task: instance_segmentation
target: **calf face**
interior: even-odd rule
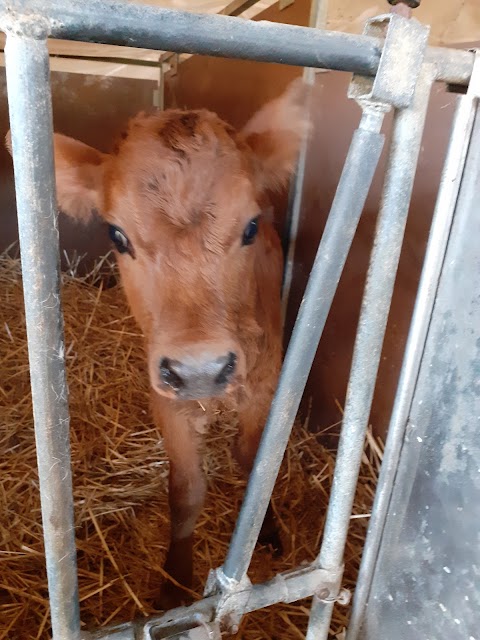
[[[267,104],[239,133],[209,111],[168,111],[149,116],[141,114],[132,120],[112,154],[104,154],[78,141],[55,134],[55,155],[58,202],[61,210],[78,220],[87,221],[95,210],[108,222],[110,236],[116,248],[121,279],[132,310],[145,336],[151,385],[158,394],[183,400],[207,398],[224,394],[244,383],[248,365],[243,343],[262,331],[255,318],[255,244],[268,215],[264,194],[269,189],[280,187],[286,182],[294,164],[304,117],[299,101],[302,87],[297,81],[281,98]]]
[[[277,378],[281,357],[280,299],[281,249],[269,215],[265,192],[284,186],[292,172],[305,124],[302,82],[295,82],[283,96],[265,106],[238,132],[210,111],[171,111],[134,117],[112,153],[108,155],[57,133],[54,140],[58,204],[62,211],[86,223],[95,210],[104,218],[116,250],[121,279],[130,307],[145,336],[154,418],[162,430],[170,462],[170,503],[172,519],[172,540],[166,566],[181,584],[191,582],[192,531],[203,503],[205,488],[197,439],[197,401],[229,394],[237,399],[240,426],[237,459],[247,472],[251,467]]]

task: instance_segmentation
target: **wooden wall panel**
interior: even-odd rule
[[[55,130],[78,139],[103,151],[108,151],[114,139],[130,117],[142,109],[151,108],[154,83],[147,81],[97,77],[63,73],[52,73],[52,93]],[[4,69],[0,69],[0,252],[18,239],[16,216],[12,161],[2,142],[9,126],[6,85]],[[110,246],[104,227],[98,221],[86,227],[79,226],[61,215],[59,223],[61,240],[62,262],[66,264],[62,252],[75,253],[80,255],[88,254],[83,266],[87,269],[98,256],[106,253]]]

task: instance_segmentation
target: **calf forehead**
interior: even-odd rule
[[[167,111],[155,116],[138,116],[132,120],[117,147],[116,156],[118,160],[116,168],[132,175],[150,170],[157,180],[161,179],[166,171],[184,176],[186,181],[191,180],[196,172],[203,168],[203,174],[219,175],[234,170],[247,169],[247,160],[244,146],[237,136],[233,128],[219,119],[216,115],[207,111]]]
[[[249,175],[248,157],[234,130],[212,113],[205,111],[192,112],[172,111],[149,117],[138,117],[131,122],[118,147],[107,175],[106,196],[106,209],[121,218],[120,223],[129,226],[134,225],[141,239],[159,242],[157,236],[164,238],[166,234],[178,235],[179,231],[198,237],[214,234],[221,243],[225,243],[238,225],[256,214],[254,190]]]

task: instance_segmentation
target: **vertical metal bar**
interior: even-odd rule
[[[367,278],[353,356],[334,477],[321,550],[317,560],[320,567],[331,570],[342,567],[344,550],[363,450],[363,443],[368,423],[384,336],[409,207],[431,87],[434,80],[434,69],[425,64],[419,77],[412,105],[395,113],[391,147],[374,243]],[[314,595],[306,640],[327,640],[334,601],[321,600]]]
[[[41,20],[33,20],[28,33],[17,34],[18,30],[28,29],[30,23],[26,20],[8,33],[5,53],[7,84],[15,176],[18,220],[35,431],[45,549],[53,635],[54,640],[78,640],[80,632],[70,459],[68,396],[65,370],[63,324],[60,301],[59,254],[52,137],[52,114],[49,78],[49,61],[46,37]]]
[[[456,205],[480,93],[480,56],[477,52],[473,73],[467,95],[459,97],[438,195],[414,310],[388,433],[382,465],[357,584],[347,636],[347,640],[357,640],[370,588],[398,464],[427,334]]]
[[[285,326],[291,287],[293,277],[296,243],[299,229],[305,172],[308,147],[308,136],[305,132],[303,136],[297,161],[296,171],[290,189],[283,243],[284,247],[285,261],[282,285],[282,326]],[[312,97],[313,89],[313,81],[309,82],[309,77],[306,72],[304,75],[304,81],[309,85],[305,107],[307,114],[311,112]]]
[[[231,580],[240,581],[247,571],[284,453],[285,449],[325,323],[364,205],[383,146],[384,137],[380,132],[384,114],[382,110],[369,110],[362,118],[359,128],[355,131],[325,229],[322,237],[286,355],[279,383],[267,422],[225,563],[223,573]]]
[[[284,244],[285,263],[282,287],[282,326],[284,326],[288,308],[288,304],[293,275],[296,244],[300,220],[308,145],[308,136],[304,134],[297,162],[297,169],[290,188]],[[328,6],[328,0],[312,0],[309,26],[318,29],[325,29]],[[309,88],[305,108],[309,114],[312,106],[313,88],[317,69],[306,67],[303,72],[303,79]]]

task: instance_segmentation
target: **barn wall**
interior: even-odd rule
[[[454,99],[441,85],[434,87],[406,235],[381,364],[371,418],[375,432],[383,437],[387,426],[412,310],[452,118]],[[317,73],[313,114],[315,128],[309,150],[295,268],[286,332],[288,339],[334,194],[353,131],[359,121],[360,109],[345,97],[350,74],[335,72]],[[379,201],[386,155],[385,151],[333,305],[308,383],[302,407],[303,418],[308,416],[311,429],[323,429],[339,421],[344,401],[361,298]],[[235,125],[242,125],[254,111],[270,98],[277,96],[292,79],[300,73],[299,69],[270,64],[236,61],[205,57],[192,57],[181,65],[176,76],[170,78],[166,99],[169,106],[210,108]],[[309,1],[297,0],[292,6],[282,11],[273,6],[258,17],[262,19],[307,25],[309,17]],[[281,229],[286,206],[286,194],[276,199],[277,219]],[[391,123],[389,117],[384,128],[387,133]]]
[[[453,110],[453,97],[447,94],[442,86],[435,86],[433,91],[400,263],[372,409],[371,421],[376,433],[383,436],[387,428],[412,311],[447,143]],[[315,134],[308,152],[301,221],[297,245],[286,335],[291,331],[295,317],[335,191],[352,135],[360,116],[360,109],[345,97],[349,79],[345,74],[331,73],[317,76],[314,105]],[[322,428],[339,421],[344,402],[361,300],[380,198],[387,152],[385,147],[366,205],[322,338],[308,383],[303,406],[304,413],[308,412],[308,404],[312,398],[312,426]],[[392,124],[389,117],[383,130],[388,133]]]
[[[113,140],[130,116],[152,105],[152,94],[155,84],[149,81],[118,78],[106,78],[65,73],[52,73],[52,94],[55,130],[77,138],[104,151],[108,151]],[[110,247],[104,227],[98,221],[86,227],[80,227],[61,215],[60,222],[61,252],[66,251],[71,255],[76,251],[77,255],[89,254],[83,265],[87,268],[97,256],[106,254]],[[12,161],[3,144],[0,144],[0,252],[18,240]],[[2,67],[0,71],[0,142],[4,138],[9,126],[5,71]]]

